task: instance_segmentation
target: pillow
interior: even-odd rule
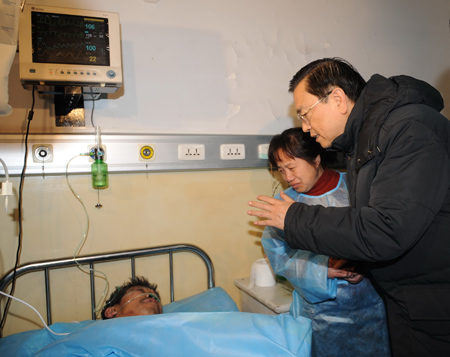
[[[239,310],[233,300],[222,287],[215,287],[187,298],[167,304],[163,306],[163,313],[186,312],[238,312]]]

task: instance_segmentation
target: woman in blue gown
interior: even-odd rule
[[[290,312],[294,317],[301,316],[311,318],[313,331],[312,356],[390,356],[384,304],[368,278],[364,277],[363,272],[358,270],[358,263],[335,258],[289,247],[284,240],[284,231],[269,226],[264,229],[262,243],[266,254],[275,273],[286,278],[294,286],[293,299]],[[295,201],[328,207],[349,206],[348,193],[344,173],[329,170],[326,165],[327,154],[315,140],[298,128],[291,128],[272,138],[269,149],[269,160],[272,166],[277,168],[282,177],[290,187],[283,192]],[[274,197],[279,199],[280,195]]]

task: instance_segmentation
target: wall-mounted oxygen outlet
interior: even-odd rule
[[[139,161],[143,161],[147,162],[148,161],[155,160],[155,145],[151,144],[142,144],[140,145],[139,146]]]
[[[181,160],[205,160],[205,145],[203,144],[179,144],[178,147],[178,159]]]
[[[94,162],[94,157],[97,151],[97,147],[96,144],[91,144],[93,145],[88,145],[87,149],[89,154],[89,160],[90,162]],[[107,149],[106,145],[102,144],[101,145],[100,149],[102,150],[102,157],[105,162],[107,158]]]
[[[245,159],[245,144],[222,144],[220,147],[220,158],[223,160],[241,160]]]
[[[33,162],[38,163],[45,163],[52,162],[53,160],[53,146],[50,144],[38,144],[32,146],[32,152]]]

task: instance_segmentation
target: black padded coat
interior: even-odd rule
[[[285,221],[285,235],[287,243],[292,247],[346,259],[365,261],[374,279],[389,298],[419,307],[417,314],[428,314],[427,318],[434,319],[436,314],[450,321],[450,220],[450,122],[439,113],[443,106],[443,100],[438,91],[426,83],[407,76],[387,78],[375,74],[368,82],[349,116],[344,133],[333,141],[333,147],[345,152],[347,157],[347,172],[351,207],[332,208],[294,203],[288,210]]]

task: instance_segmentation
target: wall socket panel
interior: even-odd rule
[[[220,147],[220,158],[223,160],[244,160],[245,158],[245,144],[222,144]]]
[[[178,147],[178,159],[181,160],[205,160],[205,145],[203,144],[179,144]]]
[[[269,146],[270,144],[266,143],[268,144],[262,144],[258,145],[258,157],[261,159],[268,159],[268,154]]]
[[[140,134],[102,133],[102,146],[106,153],[104,158],[107,164],[109,173],[156,172],[188,171],[201,170],[256,169],[266,169],[268,165],[267,159],[260,158],[265,152],[265,145],[258,151],[260,145],[264,145],[270,142],[272,135],[250,135],[170,134]],[[68,161],[76,155],[83,155],[89,152],[91,148],[95,146],[95,134],[92,129],[92,133],[52,134],[30,134],[28,141],[28,158],[26,175],[42,175],[43,167],[46,175],[53,175],[66,174]],[[9,175],[21,175],[23,168],[23,157],[25,153],[23,142],[23,134],[0,134],[0,156],[8,166]],[[91,170],[92,158],[88,156],[74,161],[70,164],[69,174],[89,174]],[[52,162],[47,161],[43,166],[42,157],[35,157],[35,150],[42,145],[51,149],[53,158]],[[179,144],[182,153],[186,154],[188,150],[195,155],[179,155]],[[155,150],[152,157],[150,149],[146,150],[148,145]],[[221,144],[224,151],[221,158]]]

